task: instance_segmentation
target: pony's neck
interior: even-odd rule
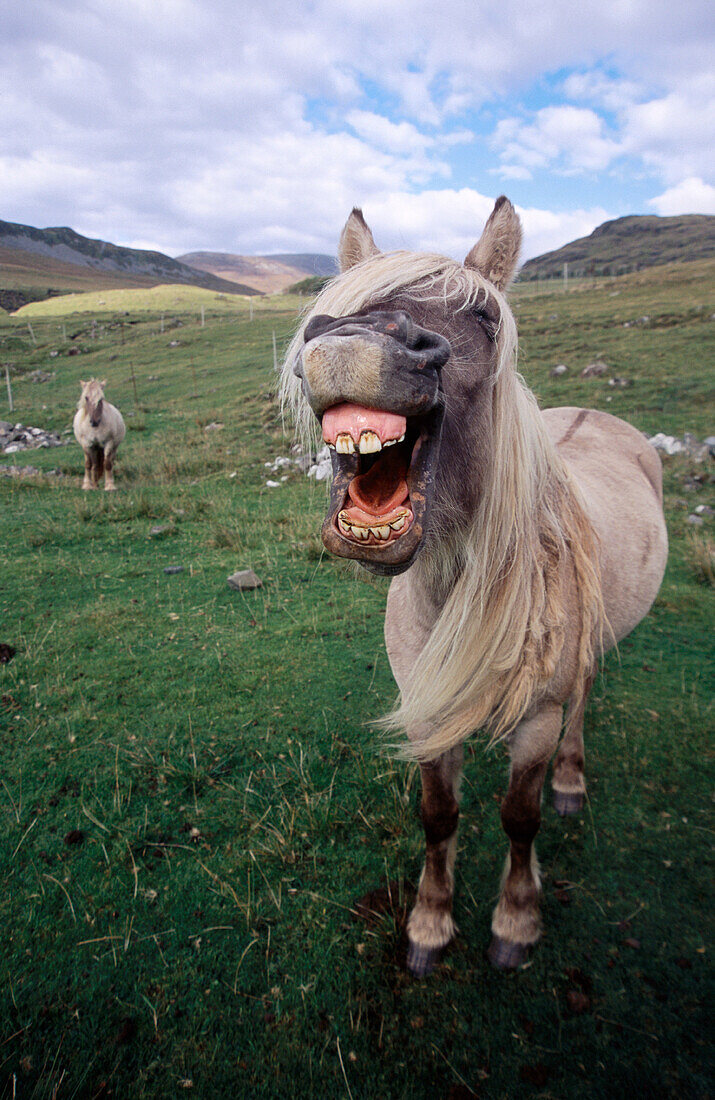
[[[465,571],[471,572],[485,600],[489,599],[515,561],[535,566],[535,560],[523,554],[526,545],[539,543],[554,477],[562,473],[560,460],[549,438],[534,396],[511,366],[488,383],[477,413],[469,422],[460,415],[445,422],[445,451],[441,458],[433,518],[427,543],[416,564],[422,583],[428,586],[433,602],[442,604]]]

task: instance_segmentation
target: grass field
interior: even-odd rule
[[[107,377],[107,396],[124,410],[128,431],[116,465],[117,494],[81,493],[82,455],[76,444],[0,457],[64,475],[0,479],[0,640],[18,651],[0,670],[0,912],[6,932],[0,948],[0,1097],[336,1097],[357,1098],[705,1097],[710,1094],[708,1027],[711,816],[712,590],[705,582],[713,519],[696,529],[686,522],[696,503],[713,503],[709,466],[681,456],[664,460],[671,553],[666,580],[650,616],[604,665],[585,722],[590,802],[581,820],[561,821],[546,805],[538,846],[543,871],[545,936],[526,969],[505,977],[483,958],[506,845],[497,813],[506,778],[506,758],[474,739],[468,748],[454,909],[461,933],[431,978],[417,983],[404,972],[404,914],[422,863],[418,773],[387,756],[367,722],[385,710],[395,695],[381,637],[386,583],[322,556],[319,536],[325,489],[294,470],[274,489],[265,464],[290,451],[277,415],[272,369],[274,332],[280,354],[296,321],[292,302],[274,298],[249,319],[246,305],[206,301],[203,327],[195,303],[110,306],[104,293],[88,312],[60,314],[57,299],[0,320],[0,366],[8,362],[16,409],[10,417],[0,386],[0,417],[62,432],[70,428],[81,377]],[[624,416],[646,432],[711,434],[713,264],[702,263],[541,293],[532,284],[516,290],[523,372],[545,404],[586,404]],[[226,575],[249,565],[263,578],[263,589],[241,594],[226,587]],[[580,379],[580,368],[599,357],[613,369],[604,378]],[[46,383],[29,380],[36,369],[55,373]],[[570,373],[553,379],[548,371],[563,361]],[[611,374],[631,384],[611,388]]]

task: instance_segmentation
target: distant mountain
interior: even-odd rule
[[[23,269],[21,253],[30,254],[35,258],[26,265],[29,272],[42,268],[43,281],[52,280],[55,288],[73,287],[80,268],[92,276],[91,282],[94,287],[99,285],[95,277],[110,276],[114,279],[119,278],[124,286],[148,286],[166,283],[194,285],[224,293],[254,294],[256,290],[235,280],[226,281],[186,265],[159,252],[130,248],[84,237],[68,227],[42,229],[0,220],[0,249],[4,255],[0,263],[0,286],[9,285],[17,287],[20,276],[15,270],[12,283],[3,282],[3,275],[12,268]],[[26,284],[33,287],[37,282]],[[64,279],[74,280],[68,284]]]
[[[613,275],[672,262],[684,262],[715,257],[715,216],[703,215],[685,215],[677,217],[662,217],[647,215],[632,215],[603,223],[588,236],[574,241],[556,250],[531,259],[524,264],[519,273],[519,281],[562,276],[565,262],[570,276],[595,275]]]
[[[338,268],[336,258],[323,254],[280,254],[260,256],[248,256],[224,253],[198,251],[184,254],[176,258],[179,262],[227,280],[238,280],[265,293],[281,292],[306,276],[316,276],[327,277],[337,274]]]

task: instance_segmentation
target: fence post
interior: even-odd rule
[[[132,382],[133,387],[135,407],[139,406],[137,391],[136,381],[134,369],[133,362],[130,361],[130,365]]]
[[[12,414],[14,408],[11,385],[8,366],[6,363],[5,368],[6,383],[8,395],[9,410]]]

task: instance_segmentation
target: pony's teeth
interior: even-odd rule
[[[355,453],[355,445],[350,433],[342,432],[338,434],[336,441],[335,448],[338,453],[347,454],[351,454]]]
[[[361,434],[359,442],[359,449],[361,454],[379,452],[382,448],[382,444],[378,435],[374,432],[370,430],[364,430]]]
[[[391,522],[390,526],[394,532],[398,532],[402,529],[404,525],[406,520],[406,516],[402,515],[397,519]]]

